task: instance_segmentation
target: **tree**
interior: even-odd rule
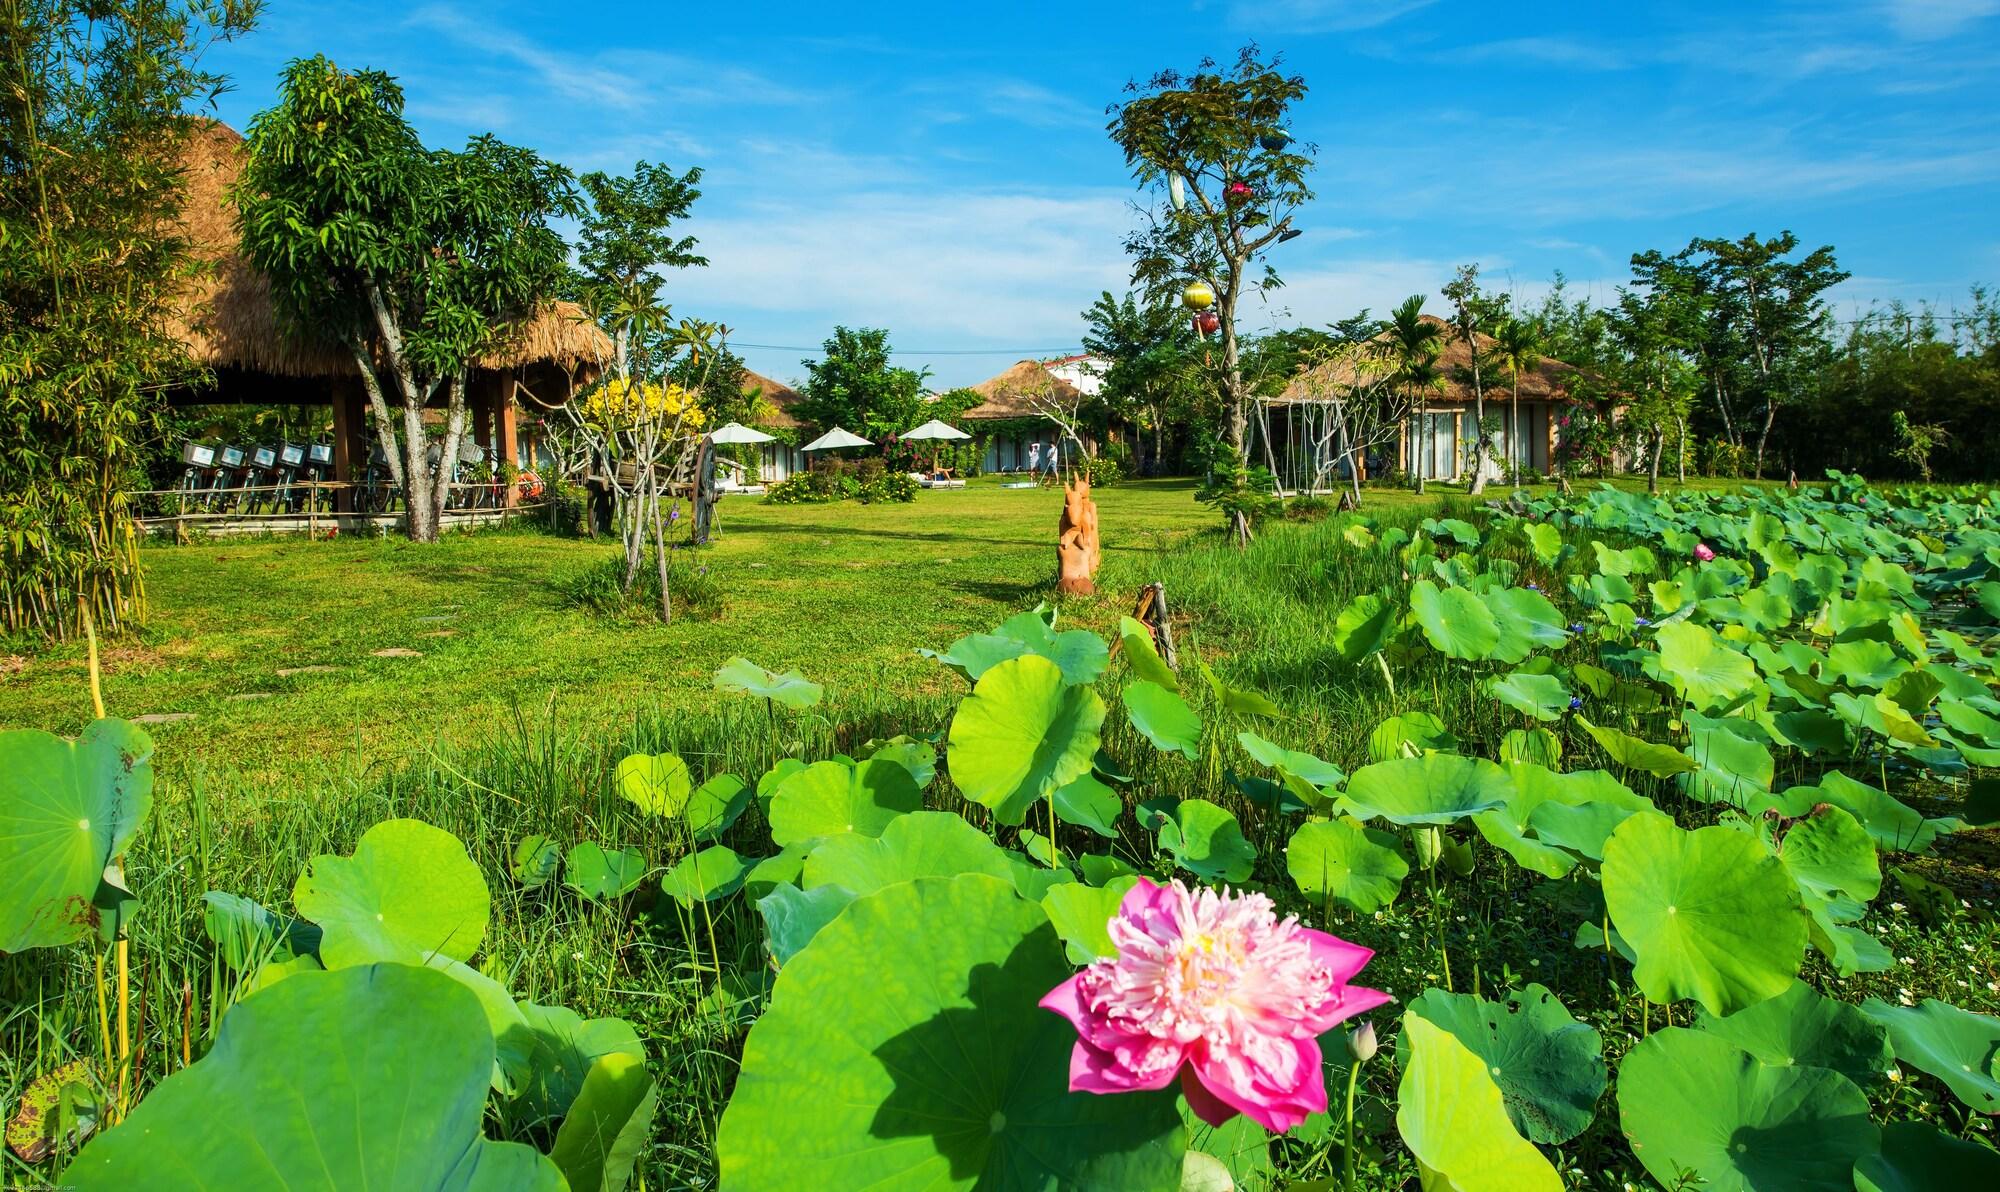
[[[1430,427],[1429,396],[1443,388],[1444,379],[1436,363],[1443,346],[1443,329],[1440,323],[1422,316],[1423,296],[1413,294],[1394,310],[1385,329],[1388,339],[1387,347],[1393,361],[1393,382],[1402,390],[1406,405],[1417,420],[1417,457],[1414,470],[1416,492],[1425,492]]]
[[[1265,62],[1254,45],[1245,47],[1230,68],[1204,59],[1191,75],[1169,70],[1127,88],[1135,96],[1117,107],[1108,129],[1149,202],[1141,209],[1147,224],[1126,239],[1135,281],[1157,302],[1199,279],[1214,290],[1220,351],[1210,373],[1223,401],[1226,442],[1245,460],[1249,393],[1241,366],[1237,314],[1246,295],[1277,288],[1282,282],[1263,254],[1299,233],[1292,221],[1298,208],[1313,197],[1306,183],[1314,149],[1292,143],[1286,128],[1289,111],[1307,94],[1303,77],[1284,73],[1277,58]],[[1252,277],[1253,266],[1262,262],[1262,274]],[[1245,528],[1237,518],[1240,542]]]
[[[1487,478],[1484,470],[1489,446],[1484,404],[1484,389],[1481,374],[1482,355],[1478,339],[1481,326],[1503,317],[1504,309],[1500,301],[1481,292],[1478,280],[1479,266],[1475,264],[1459,266],[1453,280],[1444,286],[1441,293],[1453,306],[1453,326],[1468,346],[1471,362],[1475,432],[1470,493],[1475,496],[1484,492]],[[1519,433],[1517,425],[1509,431],[1509,442]]]
[[[1082,341],[1085,351],[1106,361],[1099,397],[1107,416],[1151,434],[1151,449],[1140,453],[1141,470],[1151,475],[1161,470],[1166,426],[1174,412],[1198,404],[1199,378],[1198,340],[1176,301],[1143,301],[1130,291],[1119,300],[1106,290],[1083,314],[1087,327]],[[1135,441],[1145,444],[1143,435],[1135,434]]]
[[[1542,336],[1538,324],[1532,319],[1510,315],[1502,320],[1493,332],[1495,341],[1488,358],[1505,372],[1510,380],[1512,392],[1510,415],[1509,454],[1509,468],[1518,489],[1522,467],[1517,443],[1519,435],[1519,397],[1521,376],[1538,368],[1541,361]]]
[[[803,361],[809,375],[796,408],[797,417],[824,430],[836,425],[867,438],[880,439],[909,430],[931,416],[922,397],[927,373],[893,366],[886,329],[851,329],[840,325],[824,343],[822,359]]]
[[[1411,415],[1411,392],[1400,385],[1395,354],[1382,335],[1384,325],[1365,310],[1329,326],[1317,345],[1306,349],[1297,383],[1306,399],[1327,411],[1314,452],[1321,462],[1310,485],[1315,491],[1325,484],[1336,459],[1345,462],[1352,503],[1358,509],[1363,501],[1362,483],[1368,454],[1397,440],[1406,431]]]
[[[344,72],[323,56],[291,61],[281,76],[279,103],[251,121],[248,161],[237,186],[245,253],[269,278],[278,312],[295,335],[324,337],[353,355],[393,477],[405,496],[407,533],[415,541],[436,540],[465,423],[467,382],[474,362],[551,297],[566,274],[566,246],[548,221],[581,213],[570,173],[530,152],[485,135],[471,139],[462,152],[426,150],[405,117],[401,86],[381,71]],[[447,414],[439,453],[431,456],[423,409],[442,391]],[[401,433],[390,413],[391,398],[401,404]]]
[[[189,110],[212,99],[224,80],[197,65],[206,46],[247,32],[258,13],[256,2],[178,3],[155,0],[5,0],[0,3],[0,332],[0,629],[65,635],[89,625],[117,631],[144,615],[138,539],[123,492],[144,485],[138,453],[165,389],[198,380],[200,371],[168,329],[197,266],[179,226],[186,141],[203,122]]]

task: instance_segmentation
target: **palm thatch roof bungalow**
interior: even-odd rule
[[[757,481],[768,484],[778,482],[805,468],[805,459],[796,444],[785,440],[799,436],[785,433],[800,431],[806,424],[793,412],[804,397],[793,387],[745,367],[740,375],[741,391],[752,400],[751,424],[767,431],[777,431],[783,436],[777,441],[758,446]]]
[[[281,323],[272,300],[269,281],[242,254],[231,190],[246,160],[245,138],[226,125],[213,121],[192,138],[187,155],[183,226],[205,268],[187,289],[171,330],[212,374],[212,383],[169,395],[176,405],[229,404],[328,405],[332,410],[334,479],[351,484],[367,456],[363,388],[355,363],[345,352],[292,335]],[[612,353],[611,341],[574,304],[557,302],[536,313],[479,361],[468,390],[474,441],[489,450],[496,462],[519,466],[533,459],[532,447],[524,454],[518,433],[517,399],[543,409],[564,402]]]
[[[978,429],[986,444],[982,469],[988,472],[1021,471],[1036,463],[1045,464],[1050,452],[1060,457],[1073,449],[1044,411],[1048,405],[1072,407],[1079,401],[1097,393],[1100,383],[1095,358],[1079,355],[1049,361],[1021,360],[996,376],[970,387],[984,399],[961,415],[966,422],[988,424]]]

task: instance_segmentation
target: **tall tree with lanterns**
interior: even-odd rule
[[[1225,67],[1206,59],[1190,73],[1168,70],[1128,87],[1129,98],[1113,107],[1108,129],[1147,199],[1140,207],[1145,223],[1126,239],[1135,283],[1156,297],[1178,291],[1194,314],[1196,328],[1215,343],[1205,357],[1222,401],[1225,439],[1240,461],[1247,460],[1246,434],[1252,395],[1244,376],[1237,320],[1245,297],[1278,288],[1283,282],[1267,258],[1268,250],[1300,234],[1293,221],[1298,208],[1313,197],[1305,179],[1313,166],[1314,147],[1294,142],[1288,127],[1290,112],[1308,91],[1303,77],[1283,71],[1279,57],[1265,58],[1253,43]]]

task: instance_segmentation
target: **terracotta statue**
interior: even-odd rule
[[[1089,595],[1094,593],[1094,575],[1100,559],[1097,510],[1091,496],[1088,479],[1077,477],[1066,483],[1064,508],[1059,524],[1058,559],[1058,591],[1064,594]]]

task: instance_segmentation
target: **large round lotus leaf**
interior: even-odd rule
[[[123,720],[103,719],[90,724],[74,742],[41,731],[23,730],[0,733],[0,954],[67,943],[94,934],[99,919],[92,902],[108,864],[126,848],[151,809],[151,740],[143,730]]]
[[[691,793],[684,809],[684,817],[694,839],[703,842],[715,840],[735,822],[752,800],[753,790],[744,780],[733,774],[724,773],[712,776]]]
[[[1486,1064],[1489,1075],[1501,1092],[1510,1120],[1530,1141],[1545,1144],[1563,1143],[1583,1132],[1589,1125],[1607,1082],[1600,1035],[1595,1029],[1574,1019],[1552,992],[1538,984],[1531,984],[1500,1003],[1432,988],[1410,1003],[1409,1012],[1447,1030]]]
[[[1829,1068],[1844,1075],[1865,1089],[1882,1078],[1892,1058],[1886,1031],[1855,1006],[1820,995],[1803,982],[1796,981],[1783,993],[1722,1018],[1704,1013],[1696,1020],[1699,1029],[1726,1039],[1768,1065]]]
[[[1859,820],[1880,849],[1924,853],[1930,848],[1938,833],[1940,821],[1926,819],[1920,812],[1873,785],[1850,778],[1837,770],[1822,775],[1817,788],[1805,788],[1810,802],[1824,801],[1847,810]]]
[[[715,672],[714,681],[717,690],[762,698],[793,709],[802,709],[818,703],[823,693],[820,685],[810,682],[797,669],[780,673],[768,670],[742,657],[735,657]]]
[[[1337,616],[1333,630],[1333,643],[1343,658],[1352,663],[1358,663],[1384,648],[1396,630],[1399,608],[1380,595],[1364,594],[1351,601]]]
[[[1482,600],[1493,615],[1499,632],[1499,640],[1489,656],[1494,660],[1511,665],[1520,663],[1536,650],[1561,648],[1569,639],[1564,618],[1551,602],[1539,592],[1525,588],[1504,588],[1484,593]]]
[[[1053,796],[1055,813],[1062,822],[1088,828],[1102,837],[1115,838],[1120,834],[1116,822],[1125,807],[1117,791],[1100,780],[1093,772],[1082,776],[1058,789]]]
[[[1692,713],[1686,717],[1690,735],[1689,754],[1699,767],[1682,778],[1683,788],[1692,798],[1744,807],[1756,796],[1767,793],[1773,783],[1774,759],[1767,745],[1738,731],[1755,732],[1749,721],[1711,718]]]
[[[1872,998],[1862,1003],[1861,1010],[1888,1030],[1895,1056],[1944,1082],[1969,1107],[1986,1114],[2000,1113],[2000,1080],[1994,1066],[2000,1058],[2000,1019],[1973,1013],[1935,999],[1924,999],[1918,1007],[1897,1007]]]
[[[695,903],[715,901],[736,892],[757,862],[757,858],[744,858],[725,845],[713,845],[683,858],[661,878],[661,894],[672,898],[684,908],[691,908]]]
[[[982,675],[973,692],[957,706],[949,731],[948,760],[951,777],[967,798],[992,810],[1001,823],[1018,825],[1035,802],[1091,770],[1106,709],[1094,689],[1068,685],[1059,666],[1049,660],[1032,654],[997,664]]]
[[[491,897],[480,870],[455,835],[418,820],[402,819],[380,822],[362,835],[351,857],[318,855],[296,881],[293,900],[300,914],[323,929],[320,954],[329,969],[407,956],[412,964],[433,955],[464,962],[477,952],[488,924]]]
[[[1479,660],[1489,657],[1500,641],[1500,631],[1493,612],[1470,591],[1456,587],[1440,589],[1428,580],[1417,580],[1411,589],[1410,607],[1431,645],[1449,658]]]
[[[221,1188],[388,1189],[506,1192],[563,1188],[556,1166],[528,1145],[490,1141],[480,1134],[495,1046],[473,995],[443,974],[412,966],[384,964],[294,975],[232,1008],[207,1056],[161,1083],[118,1125],[87,1146],[58,1182],[77,1189],[158,1189],[164,1192]]]
[[[1132,725],[1158,749],[1164,752],[1178,752],[1191,759],[1199,758],[1201,749],[1201,721],[1180,695],[1157,684],[1142,680],[1131,683],[1124,689],[1123,699]]]
[[[1853,814],[1832,805],[1819,805],[1785,831],[1779,845],[1779,857],[1804,888],[1824,897],[1845,895],[1861,902],[1872,901],[1880,891],[1882,876],[1875,844]]]
[[[1655,1031],[1627,1054],[1618,1071],[1618,1099],[1622,1129],[1645,1168],[1666,1187],[1684,1187],[1683,1172],[1697,1175],[1705,1192],[1852,1192],[1855,1161],[1877,1149],[1879,1134],[1864,1094],[1851,1080],[1827,1068],[1768,1066],[1724,1038],[1682,1027]]]
[[[1075,972],[1045,914],[998,877],[964,875],[900,883],[855,901],[779,972],[768,1008],[749,1033],[735,1090],[719,1126],[716,1149],[724,1189],[978,1188],[992,1192],[1062,1188],[1173,1192],[1179,1185],[1185,1140],[1174,1091],[1101,1095],[1067,1091],[1075,1027],[1036,1003]]]
[[[1636,953],[1635,979],[1648,998],[1663,1004],[1690,996],[1713,1014],[1728,1014],[1787,990],[1803,961],[1808,928],[1798,889],[1782,864],[1753,836],[1721,825],[1685,832],[1664,815],[1642,813],[1626,819],[1606,842],[1602,871],[1603,894],[1612,923]]]
[[[1040,611],[1029,611],[1014,615],[995,628],[994,635],[1019,641],[1031,652],[1055,663],[1060,667],[1067,682],[1078,685],[1093,683],[1109,664],[1109,649],[1101,637],[1086,630],[1055,631],[1052,623],[1053,613],[1047,619]]]
[[[1384,762],[1399,758],[1419,756],[1427,751],[1455,749],[1458,743],[1439,718],[1429,712],[1411,711],[1387,718],[1370,733],[1368,753],[1372,762]]]
[[[906,734],[900,734],[879,743],[872,743],[867,759],[893,761],[907,769],[919,788],[927,788],[935,776],[937,767],[937,748],[931,741],[912,737]]]
[[[1673,684],[1697,710],[1727,706],[1762,686],[1753,659],[1718,636],[1713,629],[1688,621],[1678,621],[1661,627],[1656,634],[1661,676]]]
[[[922,807],[922,792],[907,769],[892,760],[869,760],[852,765],[839,761],[820,761],[789,777],[773,793],[769,815],[772,840],[782,846],[848,833],[877,837],[897,817]]]
[[[569,850],[565,862],[566,874],[564,884],[585,897],[605,901],[623,897],[641,884],[650,868],[645,856],[637,850],[606,848],[592,841],[581,841]]]
[[[1255,848],[1244,836],[1235,817],[1220,806],[1201,799],[1190,799],[1180,803],[1158,829],[1158,847],[1174,856],[1177,863],[1206,881],[1242,882],[1251,875],[1256,855]]]
[[[857,895],[871,894],[887,886],[920,877],[948,877],[963,873],[979,873],[1009,879],[1013,871],[1008,853],[958,815],[944,812],[915,812],[892,821],[878,839],[852,834],[833,837],[821,843],[804,859],[803,882],[806,889],[837,884]]]
[[[1423,1187],[1434,1191],[1479,1192],[1486,1189],[1506,1189],[1510,1192],[1559,1192],[1563,1182],[1548,1160],[1515,1130],[1487,1064],[1446,1029],[1412,1013],[1403,1019],[1404,1037],[1410,1045],[1398,1091],[1397,1129],[1424,1171]]]
[[[1421,757],[1379,762],[1360,768],[1349,778],[1345,798],[1360,818],[1380,817],[1398,825],[1442,825],[1502,805],[1514,788],[1506,772],[1488,760],[1432,752]]]
[[[519,1011],[533,1042],[527,1046],[528,1071],[507,1110],[511,1121],[521,1126],[564,1116],[582,1088],[591,1068],[602,1056],[620,1054],[644,1064],[645,1050],[634,1028],[625,1020],[611,1017],[587,1020],[565,1007],[520,1002]]]
[[[1558,678],[1552,675],[1516,671],[1503,676],[1491,676],[1485,681],[1484,689],[1492,698],[1526,715],[1545,721],[1558,721],[1569,705],[1570,692]]]
[[[807,891],[789,883],[776,886],[755,903],[765,925],[766,945],[774,963],[781,967],[806,946],[816,934],[854,899],[853,892],[839,885],[821,885]]]
[[[633,754],[621,759],[613,776],[620,795],[648,814],[670,818],[679,816],[685,809],[693,789],[689,768],[684,760],[673,754],[648,755]]]
[[[1139,880],[1134,875],[1114,879],[1102,887],[1069,882],[1053,886],[1039,902],[1064,943],[1069,960],[1080,967],[1096,959],[1114,957],[1118,951],[1108,935],[1109,922],[1116,917],[1124,895]]]
[[[1323,907],[1329,903],[1370,914],[1394,901],[1410,868],[1395,834],[1366,828],[1359,820],[1344,816],[1336,820],[1307,822],[1294,833],[1286,849],[1287,870],[1298,888],[1310,900]]]
[[[2000,1154],[1991,1147],[1947,1136],[1921,1122],[1894,1122],[1883,1128],[1881,1151],[1864,1157],[1855,1165],[1855,1192],[1960,1192],[1971,1189],[2000,1187]]]

